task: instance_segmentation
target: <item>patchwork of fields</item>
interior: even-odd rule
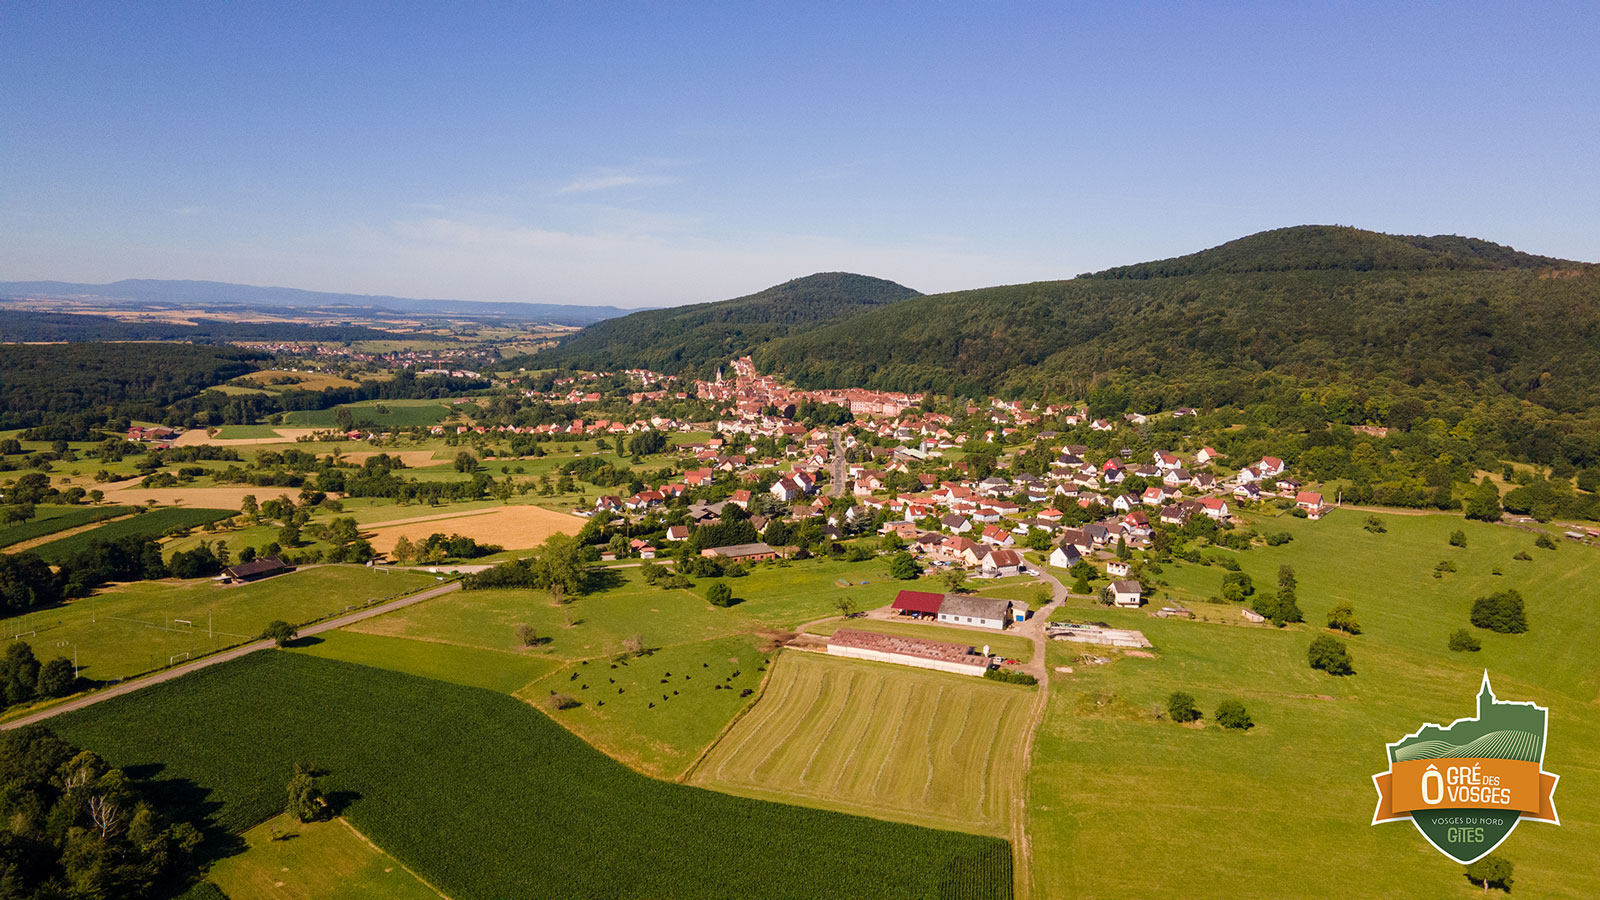
[[[1011,897],[1010,846],[998,839],[752,800],[646,778],[609,759],[526,705],[502,694],[301,654],[267,651],[63,716],[54,725],[66,739],[99,752],[117,766],[158,765],[174,800],[180,795],[216,803],[216,823],[240,831],[281,811],[284,785],[296,760],[313,759],[324,771],[331,794],[347,799],[341,811],[356,828],[453,900],[649,896],[654,898],[807,897],[974,900]]]
[[[84,677],[97,682],[120,679],[255,639],[270,622],[280,619],[297,624],[323,618],[350,608],[406,594],[436,584],[432,576],[406,572],[387,573],[356,566],[318,566],[245,585],[221,586],[205,581],[197,583],[162,581],[121,585],[63,605],[0,620],[6,638],[20,634],[41,658],[76,655]]]
[[[38,540],[47,536],[131,513],[134,508],[126,506],[40,506],[35,509],[36,518],[29,521],[0,527],[0,548],[14,548],[8,552],[17,552],[24,548],[16,545],[32,545],[43,542]]]
[[[86,530],[36,546],[31,551],[47,562],[57,564],[66,556],[87,548],[92,541],[108,541],[130,536],[159,537],[169,530],[192,528],[238,515],[237,509],[174,508],[156,509]]]
[[[1023,779],[1024,738],[1036,691],[967,677],[792,651],[781,654],[761,701],[713,749],[692,775],[693,783],[748,796],[776,798],[940,827],[998,835],[1008,833],[1017,790]]]

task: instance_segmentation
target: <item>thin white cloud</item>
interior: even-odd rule
[[[584,193],[609,190],[625,187],[646,186],[655,186],[676,183],[682,179],[670,176],[609,171],[600,171],[578,176],[557,191],[558,194]]]

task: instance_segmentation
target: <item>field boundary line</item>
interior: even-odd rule
[[[443,900],[451,900],[451,898],[428,880],[424,878],[393,853],[383,849],[341,815],[336,818],[355,836],[378,852],[390,858],[402,869]]]
[[[707,757],[732,731],[738,723],[754,709],[764,697],[767,687],[774,675],[778,662],[786,648],[779,647],[774,653],[766,667],[766,671],[756,689],[753,700],[735,715],[700,752],[680,776],[673,780],[679,783],[689,783]]]

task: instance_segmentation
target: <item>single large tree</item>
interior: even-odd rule
[[[287,786],[288,795],[287,812],[302,822],[311,822],[321,817],[326,807],[325,800],[311,772],[304,766],[297,764]]]
[[[1328,635],[1319,635],[1312,642],[1308,650],[1308,660],[1311,668],[1323,670],[1332,675],[1341,676],[1354,674],[1353,664],[1347,647],[1344,642]]]
[[[1492,885],[1509,893],[1511,888],[1514,864],[1507,858],[1490,854],[1466,867],[1466,875],[1472,882],[1482,885],[1485,895]]]

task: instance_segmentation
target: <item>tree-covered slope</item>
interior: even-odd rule
[[[884,279],[835,271],[795,279],[748,296],[728,300],[634,313],[588,326],[556,348],[530,357],[511,361],[514,365],[569,366],[601,370],[640,366],[669,373],[701,369],[751,351],[760,344],[844,318],[863,309],[891,304],[920,295],[914,290]]]
[[[1153,408],[1249,402],[1285,383],[1304,387],[1349,386],[1405,402],[1410,415],[1437,399],[1468,405],[1480,399],[1513,398],[1563,413],[1590,411],[1600,388],[1600,270],[1586,265],[1529,256],[1482,242],[1454,238],[1400,239],[1343,229],[1285,229],[1173,261],[1170,270],[1200,273],[1144,277],[1086,277],[922,297],[768,344],[757,352],[758,365],[782,372],[804,386],[862,385],[894,389],[1083,398],[1095,390],[1116,392]],[[1353,248],[1360,244],[1394,249],[1394,255],[1369,254],[1353,265]]]
[[[1312,270],[1379,271],[1534,268],[1567,265],[1566,261],[1519,252],[1510,247],[1478,239],[1449,235],[1425,236],[1392,235],[1342,226],[1307,225],[1260,232],[1194,254],[1104,270],[1083,277],[1141,279],[1202,274]]]

